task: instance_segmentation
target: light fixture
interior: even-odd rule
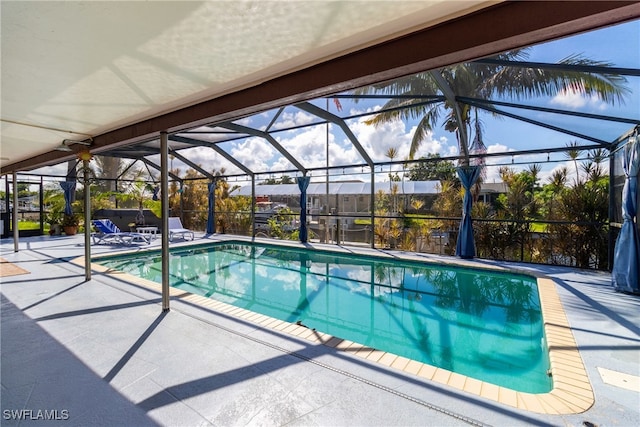
[[[70,152],[73,151],[66,142],[63,141],[62,144],[55,148],[58,151]]]
[[[72,144],[76,144],[86,146],[91,146],[92,142],[93,142],[92,138],[89,138],[89,141],[80,141],[68,139],[64,139],[61,144],[61,145],[55,148],[56,150],[65,152],[69,152],[73,151],[71,147],[69,146]]]
[[[86,149],[77,153],[77,156],[79,160],[86,161],[91,161],[93,158],[93,156],[88,149]]]

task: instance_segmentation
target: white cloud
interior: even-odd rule
[[[514,150],[510,148],[505,145],[498,143],[494,143],[496,144],[489,145],[487,148],[487,153],[496,153],[509,152]]]
[[[376,112],[382,109],[382,105],[374,105],[363,109],[357,108],[354,106],[349,109],[349,115],[351,116],[362,115],[360,114],[371,113]],[[363,120],[365,120],[371,117],[365,117],[365,119]]]
[[[190,149],[184,150],[181,154],[193,162],[200,165],[205,170],[212,173],[220,170],[224,168],[226,173],[234,174],[243,172],[242,171],[222,156],[212,149],[207,147],[195,147]]]
[[[428,154],[439,154],[443,157],[452,156],[457,156],[458,154],[457,142],[453,145],[449,145],[449,141],[446,136],[442,136],[434,140],[434,134],[431,130],[427,135],[426,139],[420,145],[415,154],[414,158],[427,157]],[[410,130],[410,135],[413,136],[416,128],[415,127]]]
[[[596,95],[586,96],[574,91],[562,91],[551,99],[550,104],[565,108],[576,109],[587,107],[591,109],[602,110],[606,109],[606,104]]]
[[[67,173],[67,162],[63,162],[55,165],[49,166],[44,167],[36,169],[30,172],[35,175],[39,174],[46,175],[51,175],[64,177]],[[5,179],[7,176],[5,174]],[[10,181],[12,179],[9,177]],[[3,188],[4,191],[4,187]]]
[[[445,157],[448,156],[455,156],[459,155],[459,151],[457,146],[447,146],[445,151],[440,154]],[[447,138],[445,137],[441,137],[440,140],[444,141],[445,145],[447,142]]]
[[[277,138],[279,143],[306,167],[320,167],[326,165],[326,128],[324,124],[319,126],[314,126],[299,130],[293,133],[287,133],[288,138]],[[329,134],[330,145],[334,143],[333,133]],[[286,164],[290,167],[288,160]]]
[[[256,171],[265,171],[270,170],[269,165],[277,152],[267,141],[261,138],[253,137],[244,140],[237,144],[234,144],[233,148],[228,151],[234,158],[251,170]]]
[[[303,111],[290,112],[284,111],[280,116],[277,121],[274,125],[272,129],[285,129],[291,127],[299,126],[308,124],[313,123],[313,121],[318,119],[316,117],[310,114]]]
[[[405,123],[399,120],[391,122],[383,123],[377,126],[369,125],[365,123],[366,118],[362,118],[355,122],[351,122],[349,126],[364,149],[374,161],[388,161],[389,159],[386,155],[387,151],[392,147],[398,149],[398,155],[396,161],[407,157],[409,152],[409,146],[412,134],[406,130]]]
[[[252,127],[253,119],[254,116],[249,116],[247,117],[241,118],[234,121],[234,123],[236,123],[243,126]]]
[[[490,183],[498,182],[502,182],[499,171],[501,165],[505,164],[505,157],[487,157],[485,160],[486,169],[485,167],[485,182]],[[502,144],[496,143],[487,147],[487,153],[506,153],[514,150]]]

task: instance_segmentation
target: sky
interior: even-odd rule
[[[609,62],[618,67],[640,68],[640,21],[634,21],[534,46],[529,51],[529,60],[535,62],[556,62],[571,55],[580,54],[591,59]],[[365,163],[361,156],[338,126],[325,124],[272,133],[275,139],[307,168],[325,167],[328,138],[331,166],[346,166],[331,172],[333,180],[370,180],[368,168],[349,168],[348,165]],[[582,145],[593,142],[509,118],[497,119],[481,111],[478,115],[483,127],[482,138],[489,154],[539,148],[562,147],[574,141]],[[407,159],[409,145],[417,124],[416,120],[391,122],[375,127],[365,123],[367,116],[348,120],[349,128],[374,161],[388,161],[387,150],[394,146],[398,151],[396,160]],[[626,76],[630,92],[624,104],[612,106],[595,97],[586,98],[569,93],[522,102],[531,105],[627,118],[640,118],[640,76]],[[264,139],[253,137],[242,140],[224,143],[220,146],[250,169],[258,171],[277,171],[296,168]],[[544,184],[554,169],[567,166],[572,173],[575,165],[563,154],[544,154],[537,155],[493,158],[487,159],[486,182],[500,182],[498,167],[504,165],[520,170],[528,167],[519,163],[543,162],[539,183]],[[556,126],[567,126],[576,131],[592,134],[606,141],[612,141],[632,128],[632,124],[610,123],[567,116],[550,118],[546,115],[528,112],[527,116]],[[456,136],[438,125],[423,143],[415,158],[436,152],[444,157],[459,155]],[[181,153],[210,171],[224,168],[229,174],[240,171],[209,148],[199,147]],[[385,100],[367,100],[356,103],[347,99],[340,99],[341,112],[331,99],[328,103],[330,112],[344,116],[376,111],[381,108]],[[272,126],[272,130],[318,122],[317,118],[295,107],[287,107]],[[235,121],[241,124],[264,130],[275,115],[275,110]],[[376,181],[387,181],[390,168],[402,175],[401,165],[376,167]],[[42,173],[65,174],[66,164],[57,167],[40,169]],[[313,171],[311,175],[313,182],[325,181],[325,172]],[[175,159],[171,163],[184,172],[188,167]],[[313,103],[324,108],[327,101],[322,99]],[[511,112],[522,112],[514,109],[504,109]],[[272,177],[279,177],[282,173],[274,173]]]
[[[529,60],[535,62],[557,62],[571,55],[579,54],[591,59],[609,62],[619,67],[640,68],[640,22],[636,21],[535,46],[530,49]],[[326,141],[329,140],[330,162],[332,166],[365,163],[343,132],[335,125],[330,125],[328,134],[325,124],[273,134],[277,141],[297,158],[307,168],[326,166]],[[496,119],[485,113],[480,113],[479,118],[483,126],[483,140],[489,153],[507,152],[537,148],[562,147],[574,141],[581,145],[594,143],[582,139],[509,118]],[[399,121],[387,123],[376,127],[366,124],[365,117],[348,120],[348,126],[374,161],[388,161],[387,150],[392,147],[398,148],[397,161],[406,158],[416,121]],[[640,115],[640,77],[631,77],[627,78],[630,92],[624,105],[610,106],[596,97],[586,98],[570,93],[561,94],[554,97],[526,100],[526,104],[604,115],[638,119]],[[249,138],[240,142],[224,143],[223,148],[252,170],[269,171],[295,168],[262,138]],[[631,124],[609,123],[570,116],[549,118],[545,115],[526,113],[532,118],[562,127],[566,126],[575,131],[591,134],[605,141],[612,141],[631,128]],[[574,164],[563,154],[546,154],[487,159],[487,182],[499,182],[498,165],[507,165],[519,170],[528,167],[517,163],[556,161],[543,164],[540,182],[544,183],[553,170],[565,166],[574,171]],[[415,157],[436,153],[445,156],[458,156],[458,146],[455,135],[438,126],[423,144]],[[382,100],[368,100],[357,103],[341,98],[342,111],[338,112],[333,101],[328,101],[329,111],[344,116],[374,111],[382,107]],[[308,124],[318,120],[309,114],[293,107],[288,107],[272,127],[274,129]],[[245,125],[264,129],[276,113],[273,111],[237,121]],[[366,174],[353,174],[354,169],[335,170],[334,180],[369,179],[368,169],[358,168]],[[205,163],[217,163],[210,149],[193,149],[193,155]],[[388,180],[389,165],[377,168],[376,182]],[[324,172],[311,172],[313,181],[324,181]],[[323,107],[327,101],[323,99],[313,103]],[[227,171],[232,172],[236,168],[227,164]],[[400,172],[401,166],[391,168]],[[514,108],[506,111],[517,112]]]

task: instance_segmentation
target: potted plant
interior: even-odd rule
[[[64,213],[62,221],[62,226],[66,235],[76,235],[80,221],[79,215],[73,214],[69,215]]]
[[[62,214],[59,212],[53,211],[48,213],[46,217],[46,221],[49,225],[49,235],[61,235],[61,224]]]

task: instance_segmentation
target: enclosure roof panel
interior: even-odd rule
[[[63,139],[90,142],[93,153],[155,138],[163,131],[174,133],[306,100],[417,71],[493,54],[507,49],[632,19],[640,14],[636,2],[594,1],[553,3],[554,13],[549,13],[549,2],[452,1],[429,0],[421,1],[338,2],[332,1],[296,2],[273,1],[259,2],[1,2],[2,84],[2,173],[25,170],[72,159],[84,146],[72,143],[72,153],[55,150]]]

